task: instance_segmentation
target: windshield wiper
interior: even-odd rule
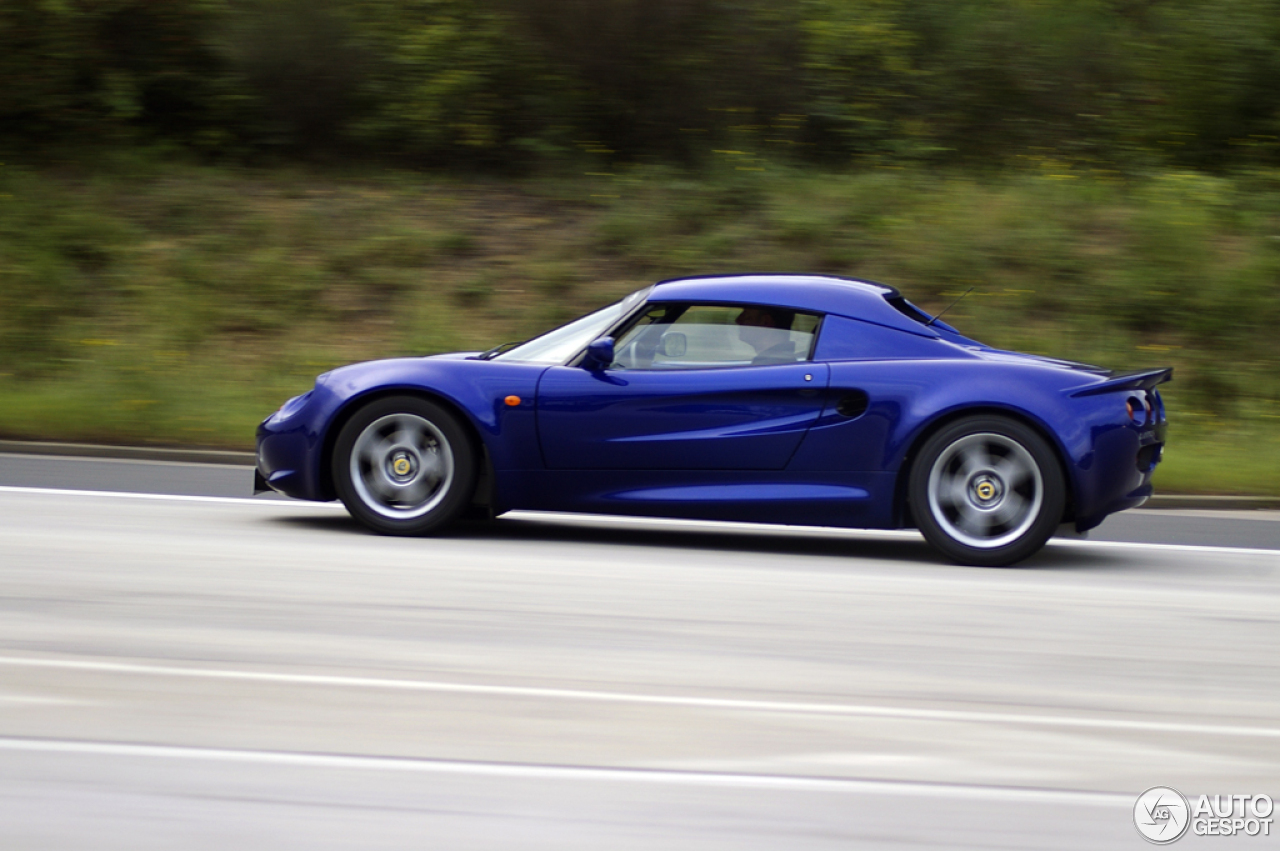
[[[483,360],[489,360],[496,356],[521,344],[526,341],[513,341],[500,344],[476,356],[476,359]]]

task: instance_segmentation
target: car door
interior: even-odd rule
[[[818,321],[817,316],[791,316],[791,327],[740,333],[736,320],[749,305],[667,305],[651,308],[618,337],[615,361],[603,370],[571,365],[546,369],[538,385],[537,424],[544,461],[549,469],[686,470],[781,470],[786,466],[809,428],[822,414],[829,369],[807,360]]]

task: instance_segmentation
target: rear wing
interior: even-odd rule
[[[1114,376],[1103,382],[1087,386],[1070,392],[1071,397],[1084,397],[1124,391],[1150,390],[1161,384],[1172,380],[1173,367],[1166,367],[1157,369],[1135,371]]]

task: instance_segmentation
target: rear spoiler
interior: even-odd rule
[[[1103,382],[1086,386],[1070,393],[1071,397],[1083,397],[1123,391],[1151,390],[1158,385],[1171,380],[1173,371],[1172,366],[1158,369],[1136,371],[1114,376]]]

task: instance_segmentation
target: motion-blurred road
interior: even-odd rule
[[[429,540],[367,536],[338,507],[235,497],[250,485],[245,469],[0,456],[0,849],[537,848],[556,849],[1145,848],[1131,817],[1138,792],[1164,784],[1188,794],[1280,794],[1280,523],[1272,514],[1130,513],[1120,532],[1132,542],[1056,541],[1020,570],[986,570],[945,565],[912,533],[867,533],[522,514]],[[1272,839],[1185,837],[1178,847],[1276,847]]]

